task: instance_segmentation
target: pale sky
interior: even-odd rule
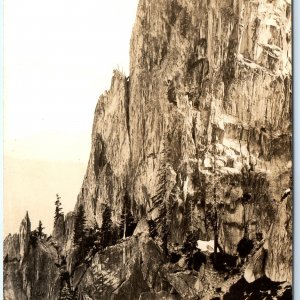
[[[5,86],[5,147],[6,153],[21,158],[31,159],[78,160],[87,161],[87,150],[83,151],[81,143],[89,147],[89,139],[91,132],[93,115],[97,99],[104,90],[109,88],[113,69],[118,67],[128,73],[129,57],[129,44],[138,0],[88,0],[84,1],[68,0],[4,0],[4,64]],[[73,148],[72,153],[58,152],[53,153],[48,137],[55,147],[69,147],[69,135],[71,140],[81,137],[78,143],[79,149]],[[81,139],[85,136],[84,144]],[[56,135],[58,139],[55,145]]]
[[[21,201],[28,203],[29,214],[33,215],[34,223],[37,221],[31,209],[39,205],[52,212],[53,201],[49,207],[47,201],[51,201],[57,191],[39,189],[32,193],[33,187],[30,182],[36,181],[36,177],[30,177],[37,171],[30,173],[30,161],[59,163],[60,172],[64,166],[78,164],[78,171],[71,169],[73,173],[79,172],[74,182],[80,181],[78,186],[72,186],[68,180],[69,174],[66,166],[65,173],[65,187],[68,191],[67,207],[73,209],[89,156],[92,124],[95,107],[100,94],[109,88],[113,69],[118,68],[129,74],[129,48],[131,32],[134,22],[138,0],[25,0],[4,0],[4,154],[17,161],[26,161],[22,176],[16,162],[4,165],[4,187],[5,215],[9,217],[11,225],[7,226],[8,222],[6,217],[5,232],[17,229],[24,214],[23,209],[26,205],[17,205]],[[6,169],[10,165],[14,165],[14,171]],[[26,184],[21,181],[26,176]],[[47,211],[44,218],[49,218]],[[27,190],[31,192],[24,196]],[[10,217],[13,211],[15,217]]]

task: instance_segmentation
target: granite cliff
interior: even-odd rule
[[[291,20],[291,3],[286,0],[247,1],[243,0],[160,0],[156,1],[140,0],[131,40],[129,78],[118,71],[114,71],[110,90],[101,95],[96,106],[93,126],[91,152],[86,173],[74,212],[57,221],[52,237],[37,243],[34,248],[30,243],[30,222],[28,216],[23,221],[18,235],[8,236],[4,243],[6,257],[4,283],[4,299],[59,299],[58,266],[61,255],[65,256],[72,287],[77,290],[79,299],[210,299],[215,296],[231,299],[234,284],[245,274],[245,287],[264,279],[289,286],[292,282],[292,175]],[[102,227],[104,209],[110,208],[112,228],[116,228],[122,221],[125,197],[129,204],[128,209],[137,225],[134,234],[96,253],[88,253],[84,260],[78,262],[72,244],[74,216],[81,205],[84,209],[88,228]],[[213,270],[209,260],[198,267],[187,268],[187,252],[174,263],[170,263],[170,253],[174,253],[189,240],[191,235],[200,240],[215,240],[220,252],[241,261],[242,268],[224,281],[223,274]],[[242,256],[239,246],[244,239],[254,245],[247,255]],[[151,233],[151,224],[157,224],[157,237]]]

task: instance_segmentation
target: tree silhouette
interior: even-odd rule
[[[75,217],[74,230],[73,242],[75,245],[82,246],[84,241],[85,233],[85,229],[86,221],[84,209],[83,205],[79,205],[78,210]]]
[[[130,210],[130,198],[127,191],[126,190],[124,198],[122,211],[120,224],[119,227],[119,238],[124,238],[133,234],[134,229],[136,224],[134,222],[134,218]]]
[[[77,293],[76,291],[72,291],[70,287],[66,286],[65,285],[61,291],[61,294],[59,300],[77,300],[78,298]]]
[[[59,299],[62,300],[71,300],[73,299],[70,289],[66,286],[62,289],[61,294],[61,295]]]
[[[41,220],[39,220],[39,224],[37,230],[37,234],[40,239],[44,238],[45,236],[44,232],[43,234],[43,229],[45,229],[42,224]]]
[[[222,251],[223,251],[218,242],[219,238],[219,233],[221,225],[221,220],[224,213],[224,206],[221,201],[219,196],[217,193],[218,189],[218,185],[221,181],[221,177],[216,170],[216,147],[214,147],[213,150],[214,161],[213,170],[213,175],[211,184],[213,188],[212,190],[213,194],[213,201],[207,205],[205,210],[206,220],[208,224],[212,229],[214,234],[214,247],[213,260],[214,266],[216,266],[217,260],[217,253],[218,247],[222,253]]]
[[[156,238],[158,234],[157,230],[157,226],[155,222],[155,220],[154,222],[151,218],[149,221],[148,219],[148,223],[150,232],[149,232],[151,237],[154,239],[155,238]]]
[[[37,244],[39,236],[38,235],[38,231],[36,229],[30,232],[30,238],[29,240],[30,246],[31,244],[34,248]]]
[[[60,216],[64,216],[63,215],[60,199],[62,198],[58,195],[60,194],[56,194],[55,209],[54,221],[54,225],[56,225],[56,223]]]
[[[111,211],[110,207],[106,206],[102,214],[102,218],[101,235],[101,243],[103,247],[104,248],[110,245],[111,244],[112,236],[112,228]]]

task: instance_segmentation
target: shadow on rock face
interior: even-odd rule
[[[267,299],[265,300],[278,299],[286,299],[284,300],[292,299],[292,291],[291,286],[283,287],[281,283],[277,282],[273,282],[265,276],[249,284],[243,277],[238,281],[230,288],[229,292],[224,295],[224,300],[241,300],[245,299],[250,300]]]
[[[244,237],[240,240],[240,241],[237,246],[237,251],[240,257],[244,258],[248,256],[253,248],[253,241]]]
[[[224,253],[217,253],[216,256],[214,264],[214,268],[219,271],[230,271],[228,270],[236,267],[237,257]],[[212,253],[210,256],[211,261],[213,262],[214,258],[214,254]]]

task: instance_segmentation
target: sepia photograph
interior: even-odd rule
[[[3,300],[10,300],[229,300],[293,300],[293,159],[292,26],[293,6],[291,0],[100,0],[78,1],[3,0],[4,32],[3,176]]]

